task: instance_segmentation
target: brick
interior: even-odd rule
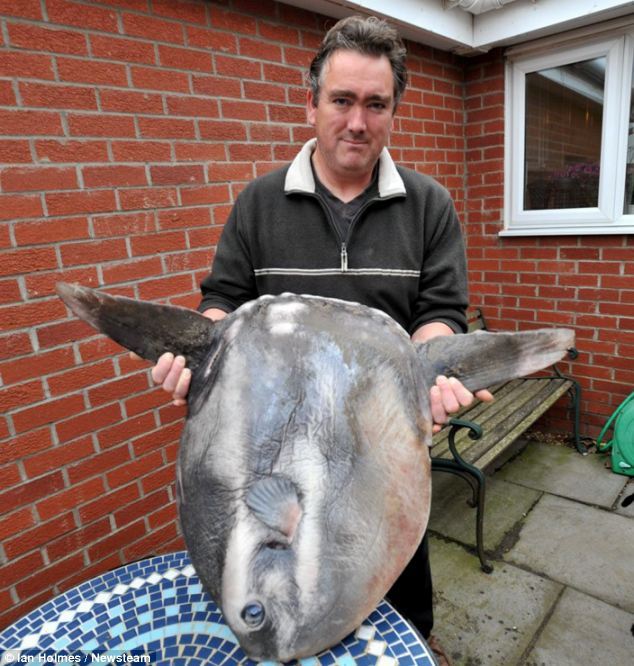
[[[84,265],[94,263],[100,263],[115,260],[120,260],[127,257],[127,250],[125,240],[123,238],[98,241],[71,243],[62,245],[60,249],[63,266]]]
[[[229,56],[223,56],[215,53],[214,57],[215,67],[215,73],[222,76],[235,77],[243,79],[247,79],[262,80],[262,66],[260,62],[248,59]]]
[[[30,382],[16,385],[6,389],[0,389],[0,412],[6,414],[15,409],[43,400],[45,397],[41,381],[38,380]]]
[[[28,141],[20,140],[0,140],[0,163],[9,163],[13,164],[18,163],[28,163],[32,161],[30,146]]]
[[[70,556],[61,561],[49,566],[33,569],[38,572],[26,578],[15,586],[17,594],[23,598],[39,592],[44,587],[50,584],[50,580],[58,580],[70,575],[83,567],[83,553],[78,553]]]
[[[34,552],[6,564],[0,568],[0,577],[4,586],[11,586],[20,581],[26,576],[35,571],[40,570],[44,565],[41,552]]]
[[[35,150],[40,161],[57,162],[68,162],[72,163],[85,162],[101,162],[109,161],[108,148],[106,141],[90,140],[69,140],[65,139],[60,141],[54,140],[35,140]]]
[[[167,255],[164,259],[166,266],[166,270],[171,273],[208,269],[210,263],[209,252],[206,248],[205,250],[190,250],[186,252]]]
[[[248,137],[245,125],[243,123],[232,121],[208,121],[202,120],[198,122],[200,135],[202,139],[208,139],[222,141],[246,141]]]
[[[135,88],[161,91],[189,93],[189,75],[184,72],[180,72],[170,71],[163,69],[143,67],[131,67],[133,85]]]
[[[122,115],[86,114],[80,114],[68,113],[68,122],[70,134],[74,136],[93,137],[134,137],[136,132],[134,121],[132,117]]]
[[[52,437],[49,428],[40,428],[42,429],[32,431],[25,434],[13,437],[3,443],[0,447],[0,465],[22,459],[38,452],[46,450],[52,446]]]
[[[40,51],[78,55],[88,55],[87,43],[85,35],[79,32],[55,29],[23,23],[8,23],[7,28],[10,44],[15,47],[27,49],[33,51]]]
[[[219,143],[198,141],[194,142],[174,142],[174,148],[176,161],[181,162],[187,161],[198,162],[205,162],[218,160],[222,161],[226,161],[226,153],[225,146]]]
[[[30,191],[76,189],[78,185],[76,172],[74,168],[68,167],[14,167],[2,169],[0,173],[0,185],[4,192],[23,192]]]
[[[185,26],[187,40],[187,44],[192,47],[207,49],[212,52],[235,53],[238,51],[236,35],[221,31],[191,26]]]
[[[140,63],[152,65],[156,64],[155,50],[153,44],[131,39],[125,39],[99,35],[91,35],[90,40],[92,51],[94,57],[133,63]]]
[[[83,399],[79,394],[58,399],[53,399],[19,411],[13,414],[13,421],[17,433],[22,433],[40,426],[56,422],[71,415],[81,413],[84,409]]]
[[[183,185],[200,184],[205,182],[203,168],[199,165],[172,165],[168,166],[153,166],[150,168],[152,184],[157,185]]]
[[[58,57],[56,62],[60,80],[64,82],[83,83],[88,83],[98,85],[105,85],[127,87],[128,85],[126,66],[122,64],[118,64],[110,62],[103,62],[87,59]]]
[[[91,560],[96,560],[104,557],[114,552],[118,552],[123,549],[124,545],[132,542],[141,537],[145,532],[144,520],[140,520],[122,529],[116,531],[106,538],[101,540],[87,549],[88,555]]]
[[[160,406],[164,405],[168,398],[166,394],[161,389],[154,389],[154,390],[128,398],[125,402],[125,411],[128,416],[133,416]]]
[[[9,80],[0,80],[0,105],[5,106],[15,106],[17,105],[15,93],[13,83]]]
[[[19,282],[15,279],[9,279],[7,280],[0,280],[0,304],[16,303],[22,300]]]
[[[89,391],[88,395],[91,406],[97,406],[117,400],[121,399],[129,395],[144,391],[148,389],[148,379],[146,373],[139,373],[137,374],[128,376],[103,383],[99,386]]]
[[[5,77],[25,78],[51,80],[55,78],[52,59],[49,55],[32,54],[17,52],[5,52],[0,52],[0,69]]]
[[[279,65],[265,64],[263,66],[263,76],[264,80],[273,82],[289,84],[297,86],[302,86],[304,82],[303,73],[301,69]]]
[[[82,524],[86,524],[103,516],[112,513],[116,509],[133,501],[139,497],[139,493],[136,482],[112,492],[105,493],[96,500],[88,503],[80,507],[78,511]]]
[[[43,248],[27,248],[4,252],[2,261],[0,264],[0,276],[17,275],[23,273],[57,268],[57,260],[54,247],[45,247]]]
[[[46,203],[49,215],[58,215],[62,216],[86,213],[90,214],[114,210],[116,207],[114,192],[107,190],[102,191],[81,191],[69,193],[47,193],[45,196]]]
[[[111,530],[110,521],[107,517],[91,524],[87,527],[70,531],[61,538],[49,539],[46,543],[46,550],[51,562],[57,561],[61,559],[70,552],[80,551],[95,541],[109,534]]]
[[[137,256],[151,254],[162,254],[160,253],[182,250],[187,247],[187,240],[185,234],[181,231],[177,232],[169,232],[153,234],[148,234],[142,237],[133,237],[130,241],[133,256]]]
[[[125,34],[151,40],[162,41],[181,44],[185,44],[184,31],[184,26],[177,22],[160,19],[152,17],[134,14],[124,13],[122,17],[123,26]]]
[[[192,116],[196,118],[205,117],[215,118],[219,117],[219,111],[218,102],[207,97],[181,96],[167,96],[167,101],[168,113],[177,116]]]
[[[96,408],[55,424],[55,430],[59,438],[60,442],[65,442],[85,434],[95,432],[100,429],[118,422],[121,420],[121,409],[118,403]]]
[[[39,20],[43,19],[42,15],[41,4],[40,0],[23,0],[19,3],[16,3],[15,0],[0,0],[0,14],[14,17],[18,17]]]
[[[81,570],[59,582],[58,588],[62,593],[86,581],[126,564],[117,554],[113,554],[90,566],[84,566]]]
[[[171,148],[169,143],[154,141],[140,140],[138,141],[112,141],[112,148],[113,156],[115,161],[152,162],[170,162],[172,159]]]
[[[62,128],[60,115],[55,112],[23,110],[2,110],[0,113],[0,133],[7,135],[27,136],[32,135],[38,136],[43,135],[61,135],[64,133]]]
[[[54,220],[46,219],[31,221],[18,222],[14,224],[14,232],[17,246],[57,243],[56,242],[89,238],[88,217],[71,217],[69,218],[58,218]]]
[[[226,163],[217,163],[209,165],[208,170],[208,180],[211,182],[216,182],[248,180],[249,182],[253,177],[253,166],[251,162],[245,162],[235,163],[230,162]]]
[[[49,493],[47,497],[36,504],[37,511],[42,520],[46,520],[63,512],[63,511],[72,510],[104,494],[105,490],[101,479],[90,479],[92,480],[71,487],[63,491],[56,494]]]
[[[155,451],[138,459],[107,473],[106,477],[108,481],[109,487],[114,488],[124,485],[135,479],[139,479],[151,472],[160,468],[164,465],[161,451]]]
[[[128,524],[132,523],[141,518],[145,518],[150,514],[165,506],[166,504],[171,503],[166,489],[161,489],[145,497],[120,509],[114,513],[114,519],[117,528],[121,528]]]
[[[159,45],[159,58],[161,65],[165,68],[169,68],[206,73],[213,73],[212,55],[207,51],[203,50],[195,50],[191,48],[181,48],[173,46]]]
[[[164,425],[159,429],[133,439],[132,448],[135,456],[139,457],[156,450],[160,447],[164,449],[171,444],[178,444],[182,432],[184,407],[177,408],[170,404],[161,408],[161,411],[165,410],[169,410],[174,414],[178,415],[179,421],[175,423],[171,423]],[[174,476],[167,483],[173,482]]]
[[[123,210],[153,209],[172,207],[178,205],[178,196],[176,188],[166,188],[151,187],[141,189],[123,190],[119,192],[120,205]],[[186,206],[187,204],[183,201]]]
[[[202,208],[181,208],[159,211],[157,215],[159,228],[162,230],[174,229],[183,227],[202,226],[208,226],[211,222],[210,212],[208,207]]]
[[[138,287],[139,297],[144,300],[152,300],[160,298],[166,298],[174,294],[191,292],[194,288],[191,276],[187,274],[183,275],[171,276],[141,282]]]
[[[4,541],[6,538],[27,530],[35,524],[33,513],[30,507],[27,507],[13,512],[0,518],[0,540]]]
[[[229,201],[229,191],[226,184],[212,184],[192,187],[181,188],[180,192],[181,196],[181,201],[183,206],[188,206],[204,204],[211,204],[224,203]]]
[[[53,537],[67,533],[76,527],[73,517],[71,513],[66,513],[34,528],[26,531],[22,531],[20,534],[4,543],[4,548],[8,558],[13,559],[44,545]]]
[[[262,121],[266,120],[266,107],[259,103],[240,101],[221,100],[221,114],[224,119],[230,119],[249,120]]]
[[[125,165],[105,166],[83,167],[82,172],[85,187],[92,188],[107,187],[130,186],[142,186],[147,185],[147,178],[144,166],[131,166]]]
[[[114,377],[114,368],[111,360],[106,360],[89,365],[85,365],[73,368],[64,372],[51,375],[47,378],[47,382],[53,397],[74,392],[80,389],[97,384],[103,381]]]
[[[142,558],[160,550],[167,543],[171,542],[178,537],[176,525],[171,524],[161,529],[154,531],[142,538],[136,541],[122,551],[127,561]]]
[[[97,338],[83,342],[79,341],[78,345],[80,358],[82,362],[90,362],[101,358],[110,357],[121,353],[121,349],[119,345],[105,336],[99,336]]]
[[[153,414],[149,413],[144,413],[134,417],[128,418],[125,421],[103,429],[97,434],[97,438],[102,449],[108,448],[129,440],[143,433],[152,432],[156,429],[156,423]]]
[[[134,113],[155,114],[163,114],[163,101],[160,95],[147,92],[140,92],[127,90],[111,89],[104,89],[99,91],[102,110],[106,112]]]
[[[33,298],[47,296],[57,296],[55,288],[58,281],[77,282],[87,286],[97,287],[99,284],[96,268],[93,266],[89,267],[58,271],[28,274],[25,278],[26,287],[29,298]],[[84,328],[82,333],[75,340],[86,336],[88,328]],[[38,326],[38,333],[43,329]],[[39,341],[43,342],[40,336]],[[56,326],[61,324],[52,324]]]
[[[162,266],[159,258],[152,258],[150,259],[142,260],[136,259],[129,262],[117,263],[111,264],[103,269],[104,280],[110,284],[115,284],[118,282],[124,282],[146,278],[150,278],[162,273]]]
[[[92,29],[104,32],[106,31],[114,33],[118,32],[117,16],[115,12],[103,8],[92,6],[88,7],[79,3],[66,0],[47,0],[46,4],[49,22],[75,26],[84,29]]]
[[[165,502],[165,505],[158,510],[152,513],[147,519],[151,529],[155,529],[168,523],[176,523],[177,519],[178,519],[176,505],[174,502]]]
[[[196,23],[205,25],[207,22],[207,16],[205,6],[193,0],[182,0],[178,3],[175,3],[171,0],[154,0],[152,7],[155,14],[180,21],[191,23]]]
[[[13,359],[4,363],[0,364],[0,371],[4,385],[10,385],[34,378],[43,376],[42,368],[46,368],[47,374],[58,370],[67,368],[72,366],[74,362],[74,357],[72,349],[68,348],[64,348],[48,352],[41,352],[32,357]]]
[[[233,33],[242,33],[254,35],[257,30],[257,24],[256,20],[250,17],[244,16],[244,14],[222,9],[216,6],[211,6],[211,24],[213,27],[223,29]]]
[[[0,493],[0,498],[2,501],[2,506],[15,508],[32,503],[40,499],[60,490],[64,487],[64,483],[61,471],[57,471],[46,476],[38,478],[36,481],[30,481],[24,482],[15,487]]]
[[[192,76],[193,93],[200,95],[205,95],[213,97],[223,97],[240,99],[242,96],[242,89],[240,80],[232,79],[224,77],[200,75],[196,74]]]
[[[86,458],[82,461],[68,467],[68,472],[69,478],[72,484],[76,484],[99,475],[105,474],[114,468],[124,465],[130,464],[131,459],[128,445],[124,445],[109,449]]]
[[[276,84],[245,81],[244,86],[245,98],[249,100],[268,101],[284,103],[286,100],[286,89],[282,86]],[[303,120],[305,120],[305,110],[304,112],[304,116]]]
[[[138,118],[140,136],[144,138],[164,138],[192,139],[196,138],[196,132],[194,120],[177,119],[173,118]]]

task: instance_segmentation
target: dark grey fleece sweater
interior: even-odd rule
[[[262,295],[289,292],[330,297],[359,302],[386,312],[411,334],[423,324],[435,321],[445,322],[456,332],[466,332],[467,283],[464,247],[458,218],[448,192],[433,179],[408,169],[395,166],[386,149],[381,153],[379,164],[378,194],[365,204],[352,222],[346,238],[341,237],[324,202],[315,191],[310,159],[315,140],[307,143],[292,164],[252,181],[239,195],[224,229],[213,264],[213,271],[201,282],[202,300],[199,311],[214,307],[231,312],[245,302]]]

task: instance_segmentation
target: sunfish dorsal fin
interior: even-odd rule
[[[286,537],[290,543],[293,539],[302,515],[302,509],[297,489],[294,483],[288,478],[278,475],[273,475],[254,482],[248,492],[246,498],[246,503],[254,515],[263,523],[272,529],[277,531]]]

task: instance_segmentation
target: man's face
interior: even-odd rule
[[[386,56],[374,57],[347,50],[338,50],[329,58],[324,67],[318,104],[315,108],[312,92],[308,92],[307,109],[308,122],[315,127],[317,139],[317,160],[320,167],[326,168],[329,178],[348,180],[367,177],[372,171],[382,149],[388,142],[393,123],[394,94],[392,68]]]

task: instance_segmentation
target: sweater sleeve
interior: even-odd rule
[[[430,232],[426,242],[420,278],[418,296],[412,308],[412,319],[409,329],[410,334],[424,324],[440,321],[446,324],[456,333],[467,332],[466,310],[468,303],[467,270],[464,243],[458,217],[450,197],[438,211],[427,213]]]
[[[201,313],[210,308],[218,308],[230,313],[244,303],[258,297],[253,269],[248,240],[244,235],[240,200],[239,196],[222,231],[212,266],[212,270],[201,282],[202,299],[198,309]]]

